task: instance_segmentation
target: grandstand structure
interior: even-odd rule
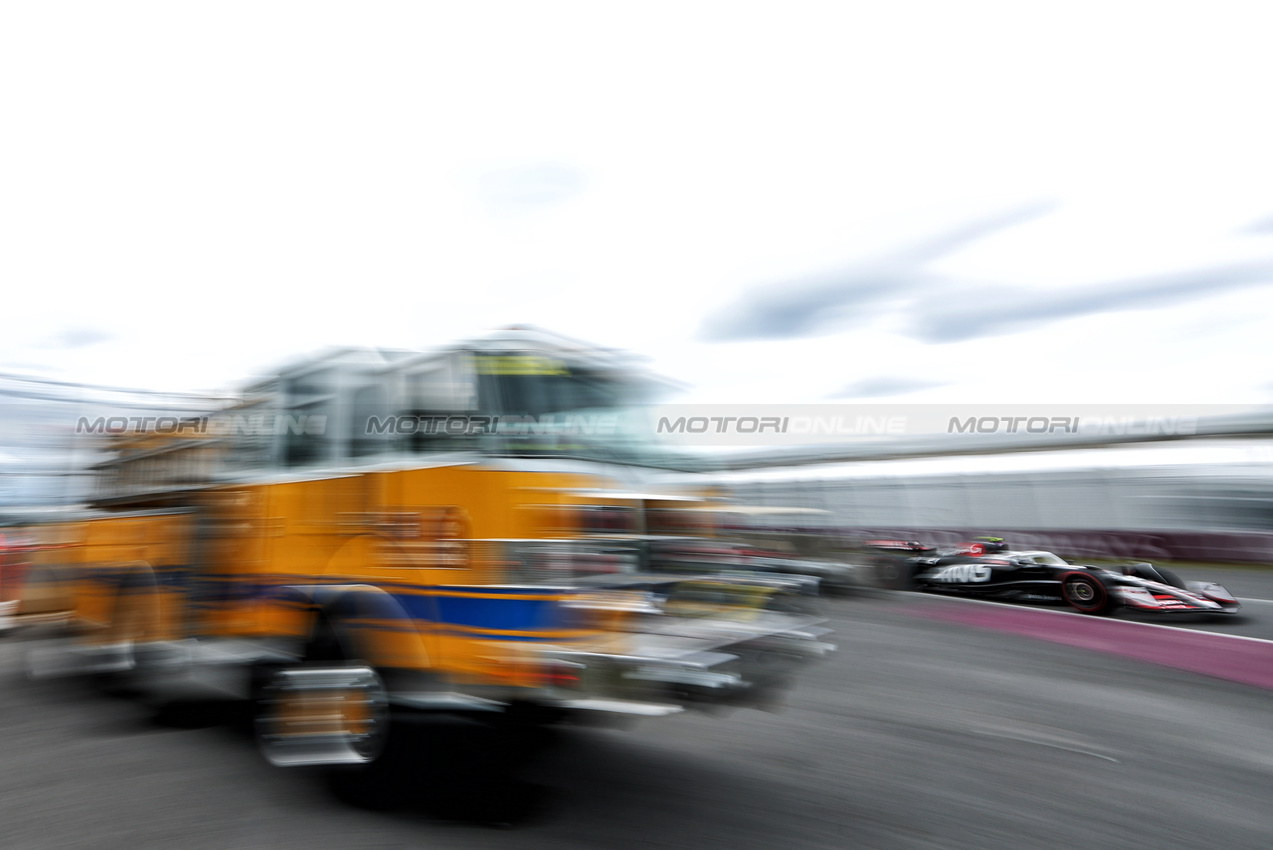
[[[1009,537],[1014,545],[1051,549],[1067,556],[1273,564],[1273,412],[1254,412],[1202,421],[1194,434],[1147,439],[1136,435],[1099,435],[1086,439],[1021,440],[998,434],[982,440],[954,442],[933,437],[810,450],[754,452],[730,458],[718,477],[741,502],[825,509],[841,534],[910,538],[940,544],[987,534]]]

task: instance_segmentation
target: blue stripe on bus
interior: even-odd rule
[[[407,595],[396,596],[411,618],[444,624],[485,629],[512,631],[530,631],[549,628],[560,628],[562,624],[561,610],[555,600],[530,600],[514,599]]]

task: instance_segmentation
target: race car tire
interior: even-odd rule
[[[1115,607],[1113,598],[1099,578],[1089,573],[1078,571],[1064,573],[1060,578],[1061,593],[1065,602],[1081,613],[1097,615],[1107,613]]]
[[[881,588],[899,590],[915,590],[914,567],[906,560],[901,558],[881,557],[875,560],[873,567],[875,578]]]

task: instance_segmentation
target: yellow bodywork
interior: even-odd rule
[[[140,514],[107,514],[31,529],[50,543],[31,581],[27,611],[52,607],[51,594],[66,602],[87,643],[167,641],[189,638],[307,638],[315,627],[314,609],[281,589],[354,587],[391,598],[393,603],[348,619],[341,625],[360,659],[376,667],[430,671],[459,684],[539,687],[548,675],[532,649],[551,643],[609,651],[622,648],[626,607],[598,605],[579,613],[561,604],[567,593],[551,584],[525,584],[513,553],[521,542],[577,541],[583,536],[578,517],[590,501],[574,495],[587,489],[593,502],[608,482],[574,473],[501,471],[473,463],[220,486],[195,492],[188,509]],[[51,575],[57,575],[57,592],[48,590]]]

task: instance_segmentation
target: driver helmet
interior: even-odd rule
[[[999,537],[982,536],[974,538],[974,542],[980,546],[983,553],[990,554],[1006,552],[1008,549],[1008,545],[1004,539]]]

